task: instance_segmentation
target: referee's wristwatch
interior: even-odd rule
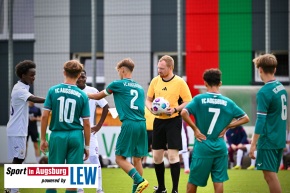
[[[176,108],[174,108],[174,113],[178,112]]]

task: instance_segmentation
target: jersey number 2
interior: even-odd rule
[[[134,96],[131,100],[130,103],[130,108],[133,109],[138,110],[138,106],[135,106],[134,102],[136,101],[138,97],[138,93],[137,90],[131,89],[130,92],[130,94]]]
[[[62,96],[57,99],[58,100],[60,101],[59,110],[59,122],[63,122],[64,121],[68,123],[72,123],[74,119],[76,104],[76,103],[75,99],[73,99],[69,98],[65,100],[66,99]],[[71,106],[70,110],[69,112],[69,108]]]

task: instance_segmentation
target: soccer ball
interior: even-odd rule
[[[158,114],[165,113],[169,107],[169,102],[165,99],[162,97],[157,97],[159,98],[155,98],[152,103],[152,109],[155,114]]]

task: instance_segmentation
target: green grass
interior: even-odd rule
[[[261,171],[233,170],[229,170],[228,173],[230,179],[224,183],[224,193],[265,193],[269,192],[268,187],[264,179]],[[103,174],[103,186],[105,193],[130,193],[131,191],[132,181],[127,174],[126,174],[120,169],[111,169],[103,168],[102,172]],[[144,171],[144,176],[149,182],[149,187],[142,193],[153,193],[153,186],[157,185],[157,181],[155,175],[154,169],[145,168]],[[290,193],[290,171],[279,171],[278,175],[282,188],[282,193]],[[182,193],[186,192],[186,187],[188,175],[184,174],[182,169],[181,173],[179,185],[179,192]],[[210,178],[207,187],[198,187],[198,193],[210,193],[214,192],[212,183]],[[172,186],[170,173],[170,169],[166,169],[165,177],[167,190],[171,190]],[[22,193],[45,193],[45,189],[23,189],[23,188],[19,190]],[[1,177],[0,180],[0,193],[3,192],[4,182],[4,177],[3,164],[0,168]],[[95,193],[95,189],[89,188],[91,189],[85,189],[85,193]],[[59,189],[57,193],[63,193],[66,191],[63,189]],[[167,191],[169,193],[172,191]]]

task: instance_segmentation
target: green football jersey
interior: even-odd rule
[[[287,93],[284,87],[280,82],[275,80],[276,81],[271,81],[266,83],[258,92],[256,96],[257,108],[257,118],[255,130],[255,133],[260,134],[257,147],[259,149],[277,149],[284,148],[286,144],[286,131],[287,109]],[[262,120],[262,124],[258,122]]]
[[[196,95],[192,100],[185,108],[189,114],[191,114],[195,117],[196,125],[199,129],[201,133],[205,135],[207,139],[201,142],[195,140],[194,147],[194,152],[193,156],[197,158],[209,158],[222,156],[227,154],[227,149],[226,144],[223,138],[218,137],[221,132],[226,126],[230,124],[233,119],[239,119],[247,114],[230,99],[220,94],[207,92],[207,93]]]
[[[49,128],[52,131],[78,130],[83,130],[83,127],[80,121],[80,118],[89,118],[90,116],[89,102],[87,95],[80,89],[75,85],[63,84],[59,84],[50,88],[46,97],[44,105],[44,109],[48,109],[52,112],[50,125]]]
[[[113,94],[113,96],[117,111],[119,115],[120,120],[123,121],[126,119],[135,120],[145,120],[144,115],[145,101],[145,97],[144,90],[141,85],[138,84],[138,83],[131,79],[123,79],[121,80],[117,80],[112,82],[107,86],[106,91],[107,94]]]

